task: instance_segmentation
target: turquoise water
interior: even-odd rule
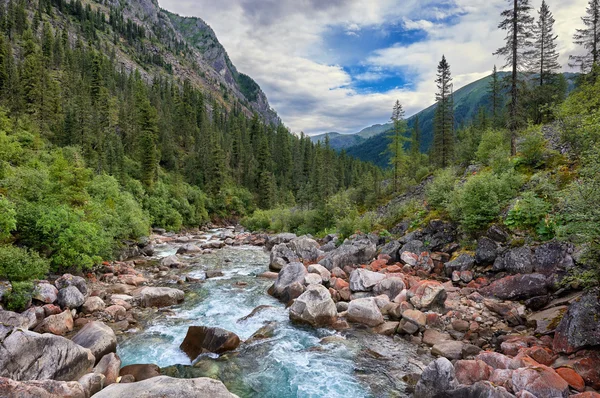
[[[219,269],[224,275],[197,285],[186,297],[185,303],[173,309],[170,315],[159,315],[140,333],[125,336],[119,344],[118,352],[124,365],[138,363],[155,363],[163,368],[173,365],[191,365],[190,359],[178,348],[191,325],[217,326],[235,332],[244,341],[270,321],[275,324],[273,337],[241,345],[234,355],[229,355],[227,360],[207,356],[202,363],[210,368],[214,364],[213,376],[219,377],[233,392],[243,397],[291,398],[296,397],[316,398],[404,396],[402,382],[393,373],[411,366],[403,358],[410,354],[411,347],[405,342],[393,342],[391,338],[371,335],[360,331],[352,331],[343,335],[327,329],[315,329],[290,324],[286,307],[265,293],[272,281],[255,277],[267,269],[268,255],[261,248],[247,247],[227,247],[210,254],[189,259],[190,266],[184,272],[192,276],[201,274],[204,270]],[[160,248],[159,256],[169,255],[176,250],[171,245]],[[240,320],[259,306],[268,306],[246,320]]]

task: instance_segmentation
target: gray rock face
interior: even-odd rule
[[[498,257],[494,263],[494,270],[499,271],[506,271],[513,274],[525,274],[532,273],[534,270],[533,258],[531,249],[526,246],[515,248],[505,253],[502,257]]]
[[[451,362],[445,358],[439,358],[428,365],[423,372],[420,379],[415,387],[414,398],[433,398],[448,391],[455,389],[458,385],[455,375],[455,371]]]
[[[296,238],[290,241],[287,245],[301,260],[313,262],[317,260],[320,256],[324,254],[323,252],[319,250],[319,244],[313,239],[304,236],[302,237]]]
[[[99,321],[95,321],[87,324],[73,337],[72,341],[77,344],[85,348],[90,349],[92,353],[98,361],[103,357],[109,353],[116,352],[117,340],[115,333],[110,327]]]
[[[29,329],[30,321],[28,317],[21,314],[9,311],[0,310],[0,341],[4,339],[14,328],[18,328]]]
[[[409,241],[400,248],[399,253],[400,255],[405,252],[408,252],[419,255],[425,250],[425,246],[423,242],[419,240],[413,240]]]
[[[361,323],[373,327],[384,323],[383,317],[376,303],[374,298],[359,298],[361,299],[352,300],[349,304],[347,317],[350,322]]]
[[[331,272],[321,265],[319,264],[310,264],[307,269],[309,273],[311,273],[318,274],[321,278],[321,280],[325,283],[329,282],[331,278]]]
[[[270,255],[270,269],[275,271],[279,271],[287,264],[293,262],[299,262],[299,258],[293,250],[289,248],[287,244],[282,243],[277,245],[272,248]]]
[[[95,395],[94,398],[162,398],[166,397],[189,398],[207,397],[214,398],[238,398],[237,396],[229,392],[222,382],[208,378],[182,379],[177,379],[165,376],[159,376],[139,382],[122,384],[120,383],[109,386]]]
[[[358,292],[371,291],[376,284],[385,279],[385,275],[383,274],[367,270],[362,268],[358,268],[351,272],[350,277],[350,290],[354,292]]]
[[[270,236],[265,244],[265,248],[270,251],[271,250],[277,245],[287,243],[294,239],[298,237],[295,234],[291,233],[281,233],[273,236]]]
[[[60,290],[69,286],[75,286],[84,296],[88,296],[88,290],[86,282],[84,278],[78,276],[74,276],[70,274],[65,274],[55,281],[56,288],[60,291]]]
[[[79,383],[74,381],[70,382],[49,380],[29,381],[17,381],[6,378],[0,377],[0,396],[8,398],[87,398],[84,387]]]
[[[49,283],[39,283],[35,288],[33,297],[34,299],[46,304],[52,304],[57,300],[58,290],[57,288]]]
[[[471,255],[467,254],[461,254],[454,260],[448,262],[444,264],[445,269],[448,276],[452,275],[452,272],[457,271],[467,271],[472,269],[475,263],[475,259]]]
[[[18,329],[14,331],[0,342],[0,377],[5,377],[19,381],[51,379],[61,381],[77,380],[85,374],[90,372],[95,362],[95,358],[91,351],[65,338],[49,334],[42,334]]]
[[[377,296],[382,295],[386,295],[391,301],[406,288],[402,278],[396,277],[391,278],[387,278],[382,280],[374,286],[373,291]]]
[[[600,329],[598,326],[598,314],[600,314],[600,302],[599,298],[600,290],[594,289],[583,296],[577,301],[571,304],[568,310],[564,315],[555,332],[553,347],[555,351],[570,354],[584,347],[600,346]]]
[[[85,297],[76,286],[72,285],[61,289],[59,291],[57,299],[57,303],[60,307],[64,308],[75,309],[83,305],[85,301]]]
[[[337,308],[327,288],[321,285],[312,285],[307,288],[305,292],[296,299],[290,308],[289,316],[291,320],[302,323],[307,323],[314,327],[320,327],[333,324],[337,319]]]
[[[236,349],[240,343],[239,337],[234,333],[218,327],[194,326],[190,326],[183,342],[180,347],[188,356],[192,361],[198,357],[198,355],[209,352],[219,354]]]
[[[510,238],[510,235],[501,227],[495,224],[489,228],[487,232],[487,236],[491,239],[496,242],[503,243],[507,242]]]
[[[144,287],[134,293],[134,298],[138,299],[141,305],[145,307],[165,307],[181,303],[184,299],[184,292],[178,289],[163,287]]]
[[[273,286],[272,293],[274,297],[280,298],[283,302],[288,302],[292,299],[299,296],[292,297],[293,295],[291,294],[293,286],[296,283],[302,286],[304,283],[304,279],[307,273],[307,270],[301,262],[293,262],[284,266],[278,275],[278,277]]]
[[[493,264],[497,257],[498,253],[498,244],[493,240],[487,237],[483,237],[478,240],[477,245],[475,260],[478,264],[486,265]]]
[[[324,259],[319,262],[322,265],[329,270],[331,270],[336,267],[343,268],[347,265],[363,264],[371,261],[374,257],[376,253],[376,244],[370,240],[365,238],[362,238],[342,245],[332,251],[327,253]]]
[[[402,246],[400,242],[395,240],[393,240],[388,243],[381,248],[380,254],[382,254],[390,256],[392,262],[396,263],[400,261],[400,255],[399,251],[401,247]]]
[[[568,245],[557,242],[549,242],[536,248],[534,254],[534,266],[536,272],[547,275],[551,275],[568,270],[574,267],[574,262],[572,257],[569,253],[570,249]]]

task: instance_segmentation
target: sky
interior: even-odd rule
[[[500,69],[505,61],[491,54],[503,44],[505,33],[497,28],[501,12],[510,3],[506,0],[180,0],[158,0],[161,7],[184,16],[199,16],[212,27],[238,70],[252,77],[265,92],[271,105],[293,132],[312,134],[327,132],[353,133],[371,125],[389,121],[394,102],[399,99],[409,116],[431,105],[434,101],[436,68],[443,54],[449,61],[456,89],[488,75],[496,63]],[[555,26],[561,62],[567,71],[568,56],[579,51],[572,42],[573,32],[582,25],[580,17],[584,15],[588,0],[547,0],[556,20]],[[542,0],[531,0],[533,7],[539,9]]]

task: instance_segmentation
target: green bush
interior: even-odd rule
[[[241,224],[247,229],[251,231],[268,231],[271,225],[271,221],[269,216],[268,211],[258,209],[250,216],[246,217],[241,220]]]
[[[28,306],[32,299],[34,286],[31,282],[13,282],[11,284],[12,288],[9,294],[5,298],[6,308],[11,311],[20,312],[26,310]]]
[[[11,232],[15,230],[16,226],[16,211],[14,205],[7,199],[0,195],[0,241],[8,238],[11,236]]]
[[[357,232],[368,233],[374,230],[375,224],[375,217],[373,213],[366,213],[362,216],[355,210],[353,210],[344,217],[340,219],[336,222],[336,228],[342,241]]]
[[[521,199],[517,199],[507,214],[505,221],[505,225],[516,228],[525,229],[530,229],[538,227],[545,220],[552,208],[551,204],[542,199],[537,197],[533,192],[528,191],[523,194]]]
[[[428,204],[433,208],[439,210],[445,210],[447,207],[454,190],[457,179],[456,174],[456,169],[452,168],[446,168],[435,173],[433,181],[426,186],[426,196]]]
[[[543,135],[540,126],[530,126],[528,129],[524,130],[521,134],[519,145],[519,153],[521,158],[521,162],[532,167],[537,167],[541,166],[550,152],[547,147],[547,142]]]
[[[510,142],[507,137],[505,131],[490,129],[484,132],[480,142],[476,153],[476,157],[478,161],[487,166],[491,166],[495,171],[500,172],[507,171],[510,164],[509,162],[510,152]]]
[[[49,267],[49,261],[40,257],[38,253],[34,251],[9,245],[0,245],[0,277],[4,278],[12,282],[20,282],[43,278],[48,271]]]

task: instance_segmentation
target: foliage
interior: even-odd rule
[[[542,199],[537,197],[533,192],[528,191],[523,194],[521,198],[516,200],[506,216],[505,225],[516,228],[525,229],[541,228],[548,226],[546,220],[552,208],[551,204]]]
[[[452,168],[445,168],[447,169],[442,169],[435,173],[433,180],[426,188],[426,195],[428,204],[434,209],[441,210],[446,209],[453,194],[457,180],[456,173],[456,169]]]
[[[32,282],[14,282],[11,284],[12,288],[9,294],[4,298],[6,305],[7,310],[20,312],[26,309],[32,298],[34,288]]]
[[[30,250],[9,245],[0,245],[0,276],[12,282],[23,282],[44,277],[48,271],[49,263],[46,259],[41,258],[37,252]]]
[[[536,168],[542,165],[546,158],[551,153],[547,147],[547,142],[543,135],[540,126],[531,126],[520,133],[519,152],[521,162],[529,166]]]
[[[7,239],[16,228],[16,211],[13,204],[7,199],[0,195],[0,241]]]
[[[476,152],[476,157],[478,161],[487,166],[491,166],[495,170],[505,170],[507,166],[507,162],[510,154],[509,142],[504,131],[495,129],[488,129],[483,134],[479,145]]]

